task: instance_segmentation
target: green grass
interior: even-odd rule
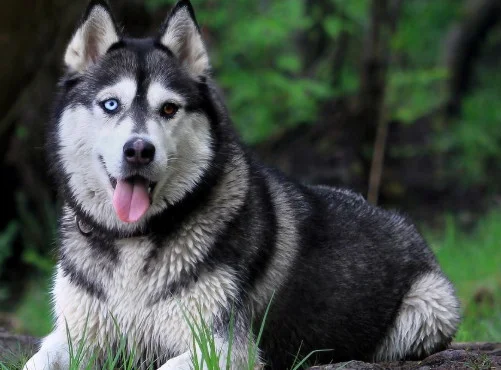
[[[204,320],[200,309],[198,317],[193,316],[185,311],[185,318],[190,328],[193,339],[193,355],[192,359],[193,365],[193,370],[230,370],[231,362],[231,351],[233,344],[234,315],[232,314],[230,318],[229,333],[228,332],[229,342],[228,353],[226,354],[225,369],[220,369],[221,357],[223,354],[218,350],[215,336],[209,324]],[[269,310],[273,301],[273,296],[266,309],[256,338],[249,338],[247,360],[245,370],[253,370],[259,367],[258,358],[258,351]],[[312,352],[303,358],[299,358],[299,351],[290,370],[298,370],[303,368],[307,364],[307,360],[315,353],[320,351]]]
[[[501,209],[490,213],[480,220],[475,230],[469,233],[463,232],[452,217],[447,217],[445,229],[441,233],[433,232],[426,233],[444,271],[454,284],[462,304],[463,319],[455,341],[501,341]],[[28,294],[16,313],[17,318],[21,323],[22,331],[38,335],[46,334],[50,327],[48,304],[47,283],[42,280],[30,289]],[[214,336],[208,324],[187,317],[193,334],[194,342],[200,349],[201,358],[194,358],[194,369],[200,369],[203,362],[209,364],[208,369],[218,370],[219,358],[221,354],[217,352]],[[116,351],[107,351],[110,357],[105,359],[104,369],[113,369],[119,359],[125,364],[124,370],[134,369],[134,354],[128,351],[124,340]],[[84,348],[72,348],[72,370],[82,365]],[[9,369],[21,369],[23,360],[14,360],[0,365],[0,370]],[[249,346],[249,370],[254,368],[256,356],[256,347]],[[292,369],[296,370],[305,366],[307,358],[297,361]],[[265,320],[263,320],[259,333],[261,333]],[[256,338],[259,344],[260,334]]]
[[[38,337],[44,336],[50,332],[52,328],[50,297],[50,291],[51,283],[47,277],[31,281],[26,292],[15,313],[18,332],[25,333]]]
[[[98,368],[105,370],[114,370],[118,367],[122,370],[132,370],[137,368],[138,362],[135,353],[128,344],[126,338],[122,335],[117,323],[114,319],[117,336],[121,339],[117,348],[108,347],[105,352],[104,358],[91,350],[86,344],[86,332],[82,333],[82,340],[75,345],[68,335],[70,365],[68,370],[92,370]],[[192,358],[193,370],[230,370],[231,362],[231,350],[233,342],[234,316],[230,317],[229,338],[229,346],[224,369],[219,366],[222,353],[218,347],[214,332],[211,329],[211,325],[203,320],[202,312],[200,308],[197,316],[185,311],[184,316],[190,328],[193,339]],[[272,300],[267,307],[259,329],[259,333],[255,341],[251,337],[249,340],[246,370],[254,370],[259,368],[258,357],[258,348]],[[13,358],[12,361],[0,362],[0,370],[21,370],[28,359],[27,355],[20,358]],[[290,370],[300,370],[306,363],[307,359],[317,351],[314,351],[301,360],[297,356]],[[153,364],[149,365],[144,363],[140,365],[146,365],[148,369],[155,370]],[[98,357],[102,361],[98,366]]]
[[[116,370],[120,365],[120,370],[135,370],[137,367],[137,363],[134,352],[129,350],[126,340],[122,337],[118,346],[112,349],[110,348],[106,351],[106,355],[102,360],[100,367],[103,370]],[[78,345],[74,345],[69,339],[69,353],[70,361],[69,370],[93,370],[97,369],[96,362],[97,355],[90,352],[85,345],[85,341],[80,342]],[[22,358],[14,358],[0,363],[0,370],[21,370],[29,358],[26,354],[20,357]],[[155,370],[152,364],[148,369]]]
[[[452,218],[448,216],[444,233],[440,236],[428,237],[444,271],[454,284],[461,300],[463,311],[463,320],[455,341],[501,341],[501,211],[496,210],[484,217],[478,224],[475,230],[469,234],[462,232]]]

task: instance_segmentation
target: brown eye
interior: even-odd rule
[[[178,106],[173,103],[165,103],[162,107],[161,112],[163,116],[167,118],[171,118],[175,115],[179,108]]]

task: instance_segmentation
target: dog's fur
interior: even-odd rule
[[[224,105],[209,76],[209,60],[189,1],[179,1],[155,38],[134,39],[121,36],[106,2],[92,1],[63,58],[68,71],[61,83],[47,148],[64,202],[60,224],[60,255],[54,286],[55,328],[24,369],[69,369],[68,336],[76,348],[83,339],[90,350],[102,355],[118,344],[122,335],[138,355],[137,367],[154,362],[161,369],[189,369],[193,341],[184,314],[201,317],[212,326],[223,369],[231,336],[231,369],[244,369],[248,354],[267,305],[271,302],[259,351],[260,361],[274,369],[288,369],[299,349],[302,356],[314,350],[330,350],[317,353],[312,359],[318,362],[353,360],[392,360],[423,357],[448,345],[456,331],[459,320],[459,304],[451,284],[443,275],[433,255],[413,225],[400,215],[371,206],[362,197],[347,190],[298,184],[276,171],[262,166],[242,145],[233,130]],[[123,222],[114,210],[112,200],[117,180],[133,183],[132,176],[139,176],[145,181],[157,184],[151,194],[151,205],[137,222]],[[140,167],[127,165],[122,150],[129,138],[142,138],[156,147],[153,162]],[[174,103],[179,109],[172,117],[159,114],[165,103]],[[111,98],[120,103],[114,114],[104,112],[103,102]],[[235,332],[229,337],[230,321]]]

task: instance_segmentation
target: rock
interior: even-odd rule
[[[349,362],[338,363],[330,365],[324,366],[314,366],[308,370],[343,370],[347,369],[354,370],[383,370],[388,368],[380,364],[372,363],[367,363],[359,361],[347,361]]]
[[[473,369],[478,370],[501,369],[501,343],[456,343],[451,345],[449,349],[434,354],[420,361],[402,361],[383,363],[368,363],[357,361],[352,361],[324,366],[316,366],[309,369],[311,370],[383,370],[387,369],[410,370],[449,370],[462,369],[469,370]]]

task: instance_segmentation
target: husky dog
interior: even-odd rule
[[[191,369],[193,356],[200,358],[201,348],[194,344],[187,318],[203,320],[211,326],[222,369],[245,369],[264,313],[268,312],[257,354],[260,365],[279,370],[289,369],[295,358],[320,349],[309,361],[324,363],[356,359],[376,361],[423,357],[448,346],[459,324],[459,305],[452,285],[441,271],[434,256],[414,226],[402,216],[371,206],[360,196],[347,190],[300,184],[256,161],[236,136],[220,94],[211,79],[209,59],[189,0],[178,2],[155,37],[142,39],[121,36],[106,2],[92,0],[63,57],[68,71],[62,80],[49,133],[48,152],[64,203],[60,220],[60,254],[53,288],[55,327],[24,369],[68,369],[70,360],[68,339],[75,349],[82,343],[99,358],[124,340],[137,357],[136,368]]]

